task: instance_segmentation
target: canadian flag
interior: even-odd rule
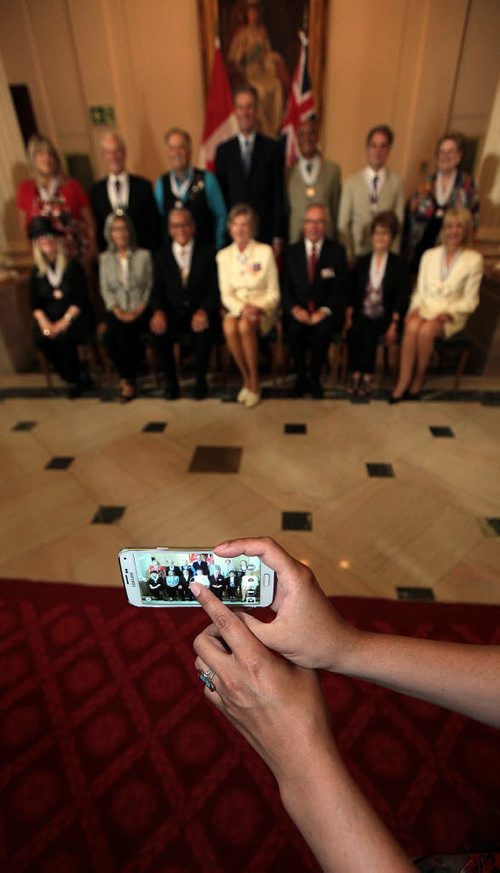
[[[237,125],[233,109],[233,100],[225,66],[220,46],[220,41],[216,37],[215,46],[215,52],[210,85],[207,97],[206,112],[199,161],[200,166],[213,172],[214,166],[215,152],[218,145],[235,135],[237,131]]]
[[[296,161],[298,156],[297,131],[299,124],[314,115],[314,98],[308,72],[307,55],[308,38],[302,30],[299,34],[301,46],[289,96],[284,119],[282,124],[281,135],[286,137],[285,156],[285,163],[288,168]]]

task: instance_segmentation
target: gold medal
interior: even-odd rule
[[[306,196],[309,197],[314,197],[316,193],[316,189],[312,186],[308,186],[306,189]]]

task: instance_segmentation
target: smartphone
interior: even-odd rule
[[[139,549],[124,549],[119,552],[118,559],[122,579],[129,603],[134,606],[165,607],[183,607],[200,606],[188,587],[192,579],[207,587],[223,602],[229,606],[265,607],[271,604],[274,594],[274,571],[262,563],[259,557],[242,555],[226,559],[214,554],[210,548],[182,548],[159,547]]]

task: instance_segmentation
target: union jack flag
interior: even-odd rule
[[[285,154],[285,165],[289,167],[298,159],[297,131],[299,124],[314,115],[315,111],[313,94],[307,66],[307,53],[308,39],[304,32],[300,30],[299,35],[301,46],[284,117],[281,130],[281,136],[286,137]]]

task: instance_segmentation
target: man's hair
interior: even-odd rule
[[[103,148],[104,142],[108,139],[112,138],[116,140],[118,147],[126,151],[126,147],[124,139],[115,131],[108,131],[102,135],[99,140],[99,144],[100,148]]]
[[[164,136],[164,141],[167,145],[171,136],[175,134],[181,135],[187,143],[190,149],[192,148],[192,142],[191,135],[185,130],[174,126],[167,130]]]
[[[248,84],[242,84],[236,88],[233,92],[233,103],[235,103],[237,97],[241,94],[250,94],[253,98],[257,106],[259,100],[258,95],[256,88]]]
[[[392,146],[394,139],[394,134],[392,130],[388,125],[383,124],[381,125],[377,125],[371,128],[368,133],[366,139],[366,145],[369,145],[373,136],[377,133],[383,134],[386,138],[390,147]]]

